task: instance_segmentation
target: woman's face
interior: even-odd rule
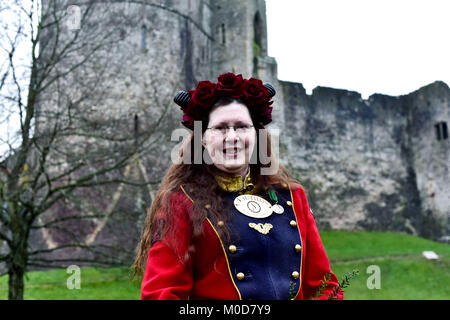
[[[204,132],[203,136],[202,143],[208,152],[215,166],[224,172],[243,175],[247,172],[249,162],[255,146],[256,137],[256,133],[248,108],[243,104],[236,102],[214,108],[209,115],[208,129]],[[229,128],[234,127],[235,129]]]

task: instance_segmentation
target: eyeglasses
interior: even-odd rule
[[[255,126],[251,125],[242,125],[232,126],[228,126],[222,125],[224,126],[219,126],[215,127],[207,128],[208,131],[209,129],[211,133],[215,135],[226,135],[228,129],[233,129],[236,133],[237,134],[245,134],[251,131],[251,129]]]

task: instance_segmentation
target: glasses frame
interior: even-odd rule
[[[251,128],[254,128],[254,125],[245,125],[246,127],[244,131],[245,132],[241,132],[237,131],[236,127],[242,126],[244,125],[228,126],[223,125],[224,128],[225,126],[225,133],[220,132],[220,130],[216,128],[212,127],[206,128],[206,130],[210,130],[212,134],[216,135],[220,135],[225,136],[228,132],[228,130],[233,129],[233,131],[237,134],[245,134],[249,132]]]

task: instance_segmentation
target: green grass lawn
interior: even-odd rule
[[[323,231],[321,235],[334,273],[340,278],[344,274],[357,268],[360,272],[345,291],[345,299],[450,299],[450,245],[435,242],[409,235],[395,233],[375,232]],[[81,289],[69,290],[65,284],[69,276],[64,269],[33,272],[28,272],[25,281],[25,299],[106,299],[110,300],[121,299],[140,299],[140,283],[130,281],[131,271],[128,267],[122,268],[82,268],[81,273]],[[367,280],[372,274],[367,274],[367,268],[372,265],[379,266],[381,288],[369,290],[367,286]],[[8,292],[6,275],[0,278],[0,299],[7,299]],[[422,255],[422,251],[434,251],[440,256],[440,260],[426,260]]]
[[[140,299],[140,283],[130,280],[132,272],[130,268],[123,267],[121,268],[81,268],[81,282],[80,289],[73,289],[71,290],[67,288],[67,280],[71,274],[66,273],[66,269],[57,269],[45,271],[28,272],[25,281],[24,299],[29,300],[118,300],[133,300]],[[8,295],[8,289],[7,285],[8,279],[7,275],[0,278],[0,299],[7,299]]]
[[[321,231],[321,236],[329,258],[333,272],[341,279],[342,275],[357,268],[360,272],[345,291],[345,299],[357,300],[362,299],[398,299],[402,300],[411,299],[450,299],[450,245],[435,242],[410,235],[394,233],[378,232]],[[368,267],[373,265],[378,266],[380,271],[381,289],[369,289],[367,283],[373,272],[368,273]],[[439,256],[439,260],[427,260],[422,255],[422,251],[435,251]]]

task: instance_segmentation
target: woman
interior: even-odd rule
[[[275,94],[273,87],[254,78],[246,79],[231,72],[218,76],[218,82],[201,81],[195,90],[177,93],[175,100],[183,112],[183,124],[191,130],[198,129],[193,123],[201,124],[201,132],[194,132],[181,149],[180,156],[184,161],[170,167],[148,212],[134,267],[137,273],[143,274],[141,299],[253,299],[266,300],[277,299],[344,298],[336,277],[332,272],[303,189],[276,160],[271,153],[270,138],[264,126],[271,122],[272,98]],[[201,147],[196,149],[195,134],[201,134]],[[263,155],[267,155],[269,161],[263,161]],[[329,280],[323,285],[324,278]]]

